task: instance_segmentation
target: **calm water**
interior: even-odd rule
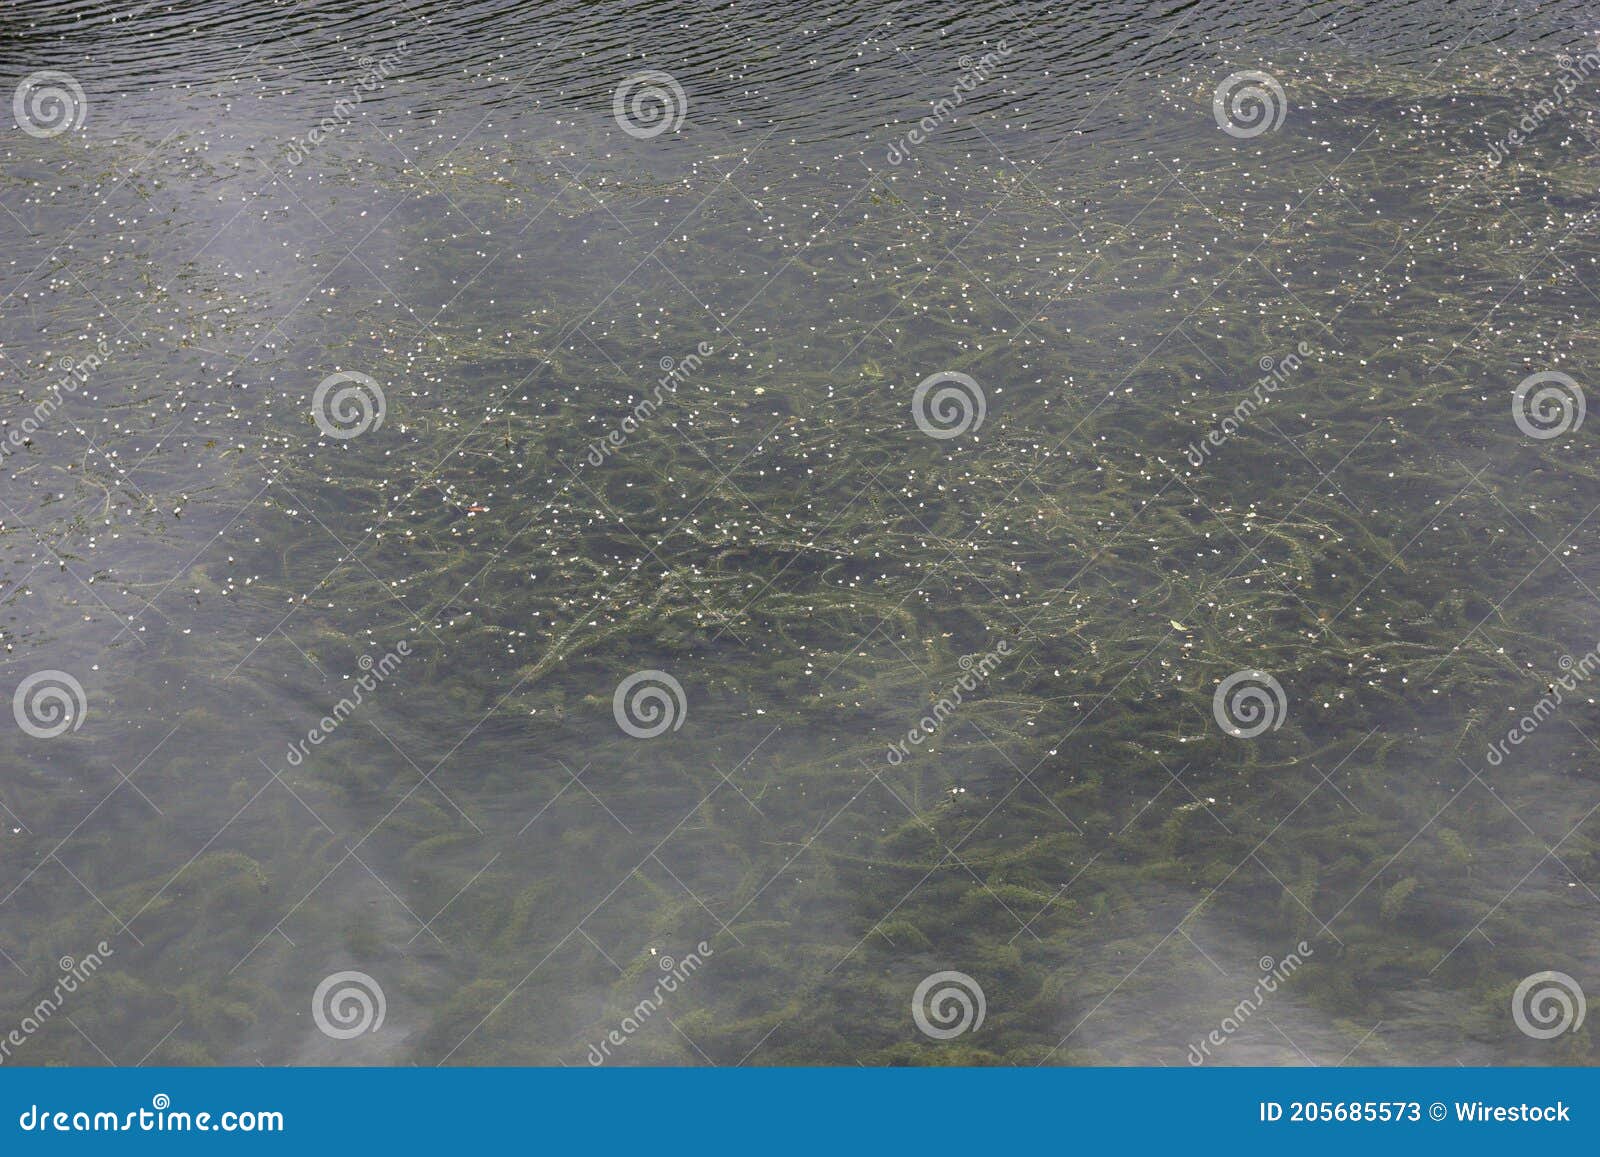
[[[0,148],[0,687],[14,707],[0,736],[0,1033],[19,1027],[5,1064],[1209,1064],[1590,1063],[1597,1055],[1581,992],[1600,992],[1599,472],[1580,407],[1596,379],[1600,10],[1589,4],[975,5],[668,6],[501,3],[17,5],[0,13],[7,113]]]

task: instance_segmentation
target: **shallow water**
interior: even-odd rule
[[[1599,47],[1592,5],[904,6],[816,5],[794,12],[501,3],[107,7],[67,2],[0,16],[7,89],[42,69],[69,73],[75,128],[0,138],[0,627],[15,726],[0,727],[0,1027],[25,1026],[4,1063],[785,1064],[1590,1063],[1595,1047],[1574,1003],[1600,983],[1600,737],[1594,428],[1516,392],[1535,373],[1571,405],[1594,378],[1597,234],[1594,77],[1560,91]],[[1257,133],[1212,95],[1241,70],[1270,75],[1282,121]],[[613,99],[643,69],[669,73],[674,128]],[[91,956],[98,969],[31,1029],[40,1000]],[[918,383],[959,373],[942,404]]]

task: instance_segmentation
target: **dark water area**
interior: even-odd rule
[[[1582,994],[1600,990],[1600,567],[1600,481],[1586,409],[1600,334],[1600,9],[1576,3],[544,5],[502,3],[23,3],[0,12],[0,483],[0,999],[0,1064],[1590,1064],[1598,1055]]]

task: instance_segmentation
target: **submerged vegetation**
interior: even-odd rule
[[[609,123],[544,122],[449,148],[466,128],[439,113],[407,139],[428,172],[334,134],[306,172],[246,153],[249,125],[210,142],[181,138],[125,180],[140,145],[20,141],[7,150],[0,200],[43,239],[90,213],[97,223],[12,299],[0,386],[30,411],[56,363],[109,342],[107,363],[5,467],[0,545],[9,680],[41,667],[73,670],[88,692],[86,725],[50,743],[6,733],[0,873],[1,1027],[25,1015],[62,957],[110,940],[116,956],[11,1063],[327,1063],[578,1064],[687,951],[711,949],[612,1063],[1178,1064],[1286,952],[1305,959],[1215,1061],[1589,1063],[1592,1032],[1534,1041],[1508,1015],[1516,982],[1543,969],[1596,977],[1600,713],[1582,692],[1495,768],[1483,753],[1600,632],[1588,552],[1600,491],[1589,426],[1535,440],[1512,422],[1511,390],[1535,370],[1596,382],[1594,101],[1575,96],[1504,160],[1486,152],[1552,77],[1547,58],[1468,48],[1430,71],[1306,54],[1273,66],[1294,104],[1283,130],[1242,141],[1214,130],[1210,91],[1227,66],[1135,79],[1095,111],[1101,129],[1039,146],[995,109],[944,126],[897,167],[881,163],[883,143],[743,146],[703,141],[698,158],[626,144]],[[317,1034],[306,1006],[321,977],[349,967],[381,981],[389,1010],[383,1031],[343,1042]],[[988,1005],[982,1029],[946,1042],[918,1033],[907,1006],[920,979],[946,968],[978,980]],[[682,725],[643,741],[617,727],[612,692],[634,671],[667,671],[685,691]],[[911,419],[915,384],[941,370],[970,375],[986,395],[981,428],[931,439]],[[1240,669],[1271,673],[1287,694],[1282,726],[1240,740],[1213,718],[1213,690]],[[328,437],[311,418],[316,383],[354,369],[383,386],[385,421],[353,438]],[[1200,464],[1185,456],[1287,355],[1299,362]],[[315,747],[303,741],[374,661],[405,655]],[[25,270],[50,249],[26,239],[5,266]],[[944,700],[923,743],[905,739]]]

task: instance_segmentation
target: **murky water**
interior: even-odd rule
[[[784,1064],[1589,1063],[1580,991],[1600,991],[1600,657],[1600,480],[1579,406],[1596,378],[1598,13],[1586,4],[805,6],[807,10],[504,4],[32,5],[0,14],[6,92],[19,91],[0,148],[0,588],[8,723],[0,732],[0,1031],[20,1028],[3,1063]]]

